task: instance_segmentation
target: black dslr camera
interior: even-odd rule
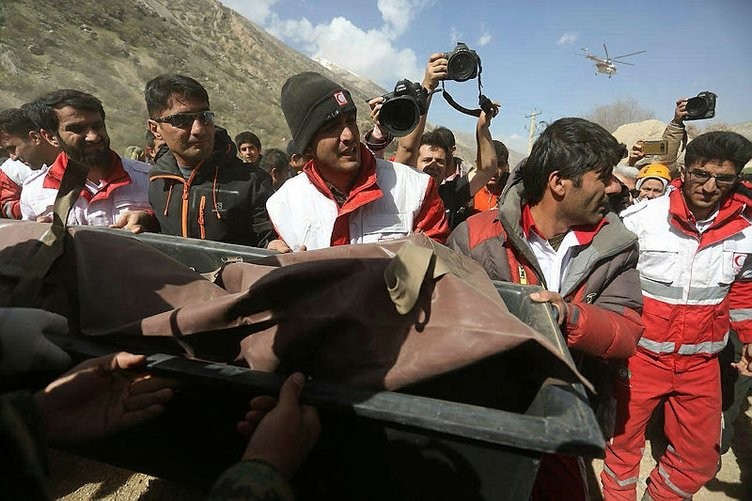
[[[421,115],[426,113],[428,105],[427,100],[427,91],[418,83],[414,83],[406,79],[397,82],[393,91],[382,96],[384,100],[379,115],[380,125],[396,138],[409,134],[417,125]]]
[[[717,95],[708,91],[701,92],[695,97],[688,99],[686,105],[686,110],[687,114],[684,120],[695,120],[713,118],[715,115],[715,108]]]
[[[444,55],[448,61],[447,66],[447,79],[459,82],[463,82],[474,78],[477,76],[480,65],[480,59],[476,52],[469,48],[464,42],[458,42],[456,48],[450,53]]]

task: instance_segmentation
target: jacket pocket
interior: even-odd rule
[[[400,213],[393,213],[391,214],[386,214],[370,215],[363,220],[362,227],[362,233],[363,243],[373,243],[381,241],[392,240],[403,238],[409,235],[411,229],[408,224],[408,219],[406,214]]]
[[[677,281],[678,273],[677,269],[679,252],[672,250],[661,249],[654,246],[643,246],[641,242],[640,254],[638,261],[637,268],[642,278],[669,285]]]

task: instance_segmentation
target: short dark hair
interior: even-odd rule
[[[420,142],[420,146],[426,145],[443,149],[449,161],[450,149],[445,141],[443,136],[438,132],[438,129],[434,129],[434,130],[424,133],[421,138]]]
[[[57,132],[59,125],[59,120],[55,111],[65,107],[69,106],[77,110],[91,112],[99,113],[102,119],[105,120],[105,112],[101,101],[91,94],[79,90],[71,89],[60,89],[39,97],[28,103],[22,106],[22,108],[33,122],[37,125],[37,128]]]
[[[700,135],[687,144],[685,155],[685,166],[689,167],[698,162],[702,167],[709,161],[716,160],[721,162],[730,161],[734,164],[737,175],[741,172],[745,165],[752,157],[752,142],[738,133],[729,131],[715,131]]]
[[[273,168],[282,169],[289,168],[289,158],[287,154],[279,149],[273,148],[265,151],[263,156],[258,166],[268,173],[270,174]]]
[[[239,151],[242,144],[251,144],[256,146],[261,151],[261,144],[260,140],[257,135],[249,131],[245,131],[238,134],[235,138],[235,145]]]
[[[0,111],[0,132],[8,135],[22,138],[27,141],[29,132],[37,130],[36,125],[21,108],[10,108]]]
[[[199,82],[192,78],[184,75],[176,74],[164,74],[156,77],[149,81],[145,87],[144,94],[148,113],[151,118],[158,118],[169,106],[169,100],[175,93],[185,100],[193,100],[205,102],[209,105],[209,98],[206,90]]]
[[[447,152],[453,148],[456,144],[455,137],[451,130],[443,126],[439,126],[432,131],[437,133],[442,139],[446,147]]]
[[[494,146],[497,159],[497,163],[503,163],[508,165],[509,152],[508,149],[504,143],[498,140],[491,140]]]
[[[581,118],[569,117],[556,120],[544,130],[534,144],[530,154],[521,172],[523,187],[522,197],[531,205],[537,204],[542,198],[551,173],[559,171],[563,178],[572,180],[576,187],[580,185],[582,176],[589,171],[596,171],[598,175],[604,177],[610,174],[613,168],[627,153],[626,146],[618,142],[614,136],[601,126]]]

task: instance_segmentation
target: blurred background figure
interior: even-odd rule
[[[671,179],[671,175],[669,169],[665,165],[658,163],[654,163],[641,168],[636,179],[635,188],[638,193],[636,201],[648,199],[652,199],[663,195],[666,191],[667,186]]]

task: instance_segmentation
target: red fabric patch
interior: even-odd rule
[[[111,151],[111,169],[109,175],[101,181],[103,185],[96,194],[92,194],[88,189],[83,188],[80,195],[90,203],[94,201],[107,199],[112,192],[116,189],[131,183],[131,179],[128,173],[124,170],[121,159],[116,153]],[[59,189],[63,175],[68,164],[68,158],[66,154],[61,152],[50,167],[43,181],[43,187],[50,189]]]
[[[372,154],[364,145],[360,143],[361,168],[344,204],[338,208],[338,215],[335,221],[331,239],[331,246],[350,244],[349,225],[349,214],[361,207],[381,198],[383,194],[377,184],[376,171],[376,161]],[[328,198],[334,201],[334,197],[326,185],[314,160],[310,160],[304,167],[303,171],[315,187]]]
[[[585,225],[575,226],[570,229],[574,232],[578,242],[581,245],[586,245],[591,243],[594,237],[602,227],[609,223],[604,216],[596,225]],[[522,216],[521,225],[526,238],[529,238],[530,232],[532,231],[546,240],[536,228],[529,205],[525,204],[522,210]]]

